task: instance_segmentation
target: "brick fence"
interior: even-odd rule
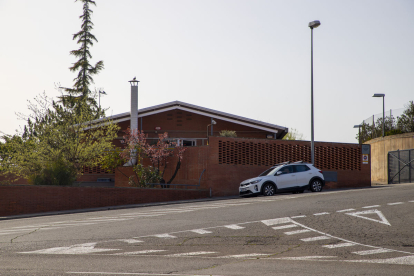
[[[212,196],[225,196],[238,195],[239,182],[258,175],[274,164],[289,161],[293,162],[302,160],[310,163],[310,141],[290,141],[266,139],[229,138],[227,137],[209,137],[209,146],[191,147],[184,153],[184,159],[173,184],[198,184],[199,178],[203,170],[206,170],[201,179],[201,189],[212,189]],[[319,142],[315,142],[315,166],[325,172],[331,172],[336,176],[336,180],[332,179],[327,182],[326,188],[339,188],[362,187],[371,185],[371,157],[367,165],[362,163],[362,150],[360,145],[356,144]],[[115,186],[128,186],[127,178],[116,169],[115,176]],[[171,160],[165,173],[165,179],[169,179],[175,168],[175,160]],[[126,168],[122,168],[125,174]]]
[[[70,187],[48,186],[15,185],[0,186],[0,216],[7,216],[46,212],[71,210],[135,204],[173,201],[205,198],[209,198],[209,191],[205,190],[189,190],[167,189],[113,188],[89,187]]]

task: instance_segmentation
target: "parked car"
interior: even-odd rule
[[[257,177],[243,181],[240,185],[239,192],[241,196],[257,194],[262,194],[265,196],[271,196],[278,192],[285,192],[302,193],[308,189],[313,192],[320,192],[325,184],[324,177],[321,170],[317,169],[311,164],[300,161],[295,163],[287,162],[277,164],[268,169]]]

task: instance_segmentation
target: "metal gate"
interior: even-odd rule
[[[393,151],[388,152],[388,184],[409,183],[414,183],[414,149],[409,150]]]

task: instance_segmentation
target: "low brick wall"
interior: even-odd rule
[[[71,210],[124,205],[172,201],[194,199],[209,198],[209,190],[191,190],[167,189],[151,189],[129,188],[117,187],[113,188],[89,187],[67,187],[45,186],[7,185],[5,186],[0,186],[0,216],[7,216],[46,212]]]

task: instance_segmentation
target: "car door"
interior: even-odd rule
[[[278,189],[286,189],[297,185],[296,182],[296,174],[292,165],[290,165],[282,168],[277,172],[275,176],[276,182]],[[278,172],[282,172],[279,175]]]
[[[309,180],[311,179],[312,175],[312,173],[309,167],[305,165],[295,165],[294,168],[295,173],[296,171],[297,186],[304,186],[309,184]]]

